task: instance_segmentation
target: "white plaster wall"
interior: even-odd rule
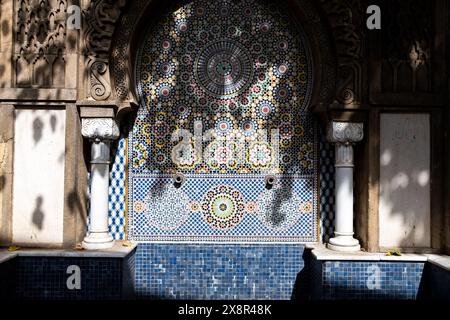
[[[430,119],[428,114],[392,114],[387,113],[381,114],[380,123],[380,184],[379,219],[379,239],[381,247],[402,247],[406,248],[419,247],[430,247],[430,154]]]
[[[14,161],[13,192],[13,243],[21,245],[60,245],[63,241],[64,177],[65,147],[65,110],[39,109],[16,109],[15,116]]]

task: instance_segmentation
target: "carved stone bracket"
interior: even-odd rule
[[[117,122],[111,118],[82,118],[82,128],[81,130],[83,137],[95,140],[97,139],[102,140],[115,140],[119,138],[120,132]]]
[[[87,8],[83,10],[84,25],[85,27],[83,31],[85,40],[84,45],[84,51],[86,67],[89,75],[88,86],[88,96],[98,101],[103,101],[109,99],[112,92],[110,83],[109,60],[109,53],[112,39],[117,22],[120,16],[121,12],[127,1],[125,0],[92,0]]]
[[[353,105],[361,103],[362,81],[362,70],[361,63],[363,35],[361,30],[364,30],[362,24],[362,14],[365,10],[361,1],[357,0],[320,0],[321,5],[326,14],[331,32],[333,36],[338,58],[338,68],[335,98],[335,102],[345,105]]]

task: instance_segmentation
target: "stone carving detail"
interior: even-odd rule
[[[105,78],[105,75],[108,75],[108,65],[107,61],[98,60],[92,59],[90,65],[89,69],[91,74],[90,81],[90,91],[91,95],[94,100],[106,100],[110,96],[111,92],[111,88],[109,82],[109,80]]]
[[[127,0],[95,0],[90,2],[90,5],[83,12],[84,26],[84,37],[85,41],[84,46],[84,52],[86,65],[89,75],[89,82],[88,95],[95,100],[107,100],[111,95],[111,91],[109,67],[109,51],[116,23],[120,16],[121,11]]]
[[[83,118],[82,121],[82,130],[81,130],[83,137],[91,139],[110,140],[115,140],[120,136],[120,131],[117,123],[114,119],[110,118]]]
[[[65,83],[66,45],[65,46],[66,28],[66,18],[67,0],[15,0],[16,19],[14,52],[15,60],[15,84],[20,87],[38,86],[41,87],[64,87]]]
[[[430,92],[432,88],[431,83],[432,74],[431,51],[433,44],[433,2],[422,0],[415,0],[413,6],[410,1],[390,0],[381,3],[381,8],[386,26],[382,28],[380,37],[381,69],[381,85],[383,92],[398,92],[402,93],[413,92]],[[398,12],[402,12],[402,19],[398,18]]]
[[[361,69],[362,35],[360,30],[363,30],[361,13],[366,12],[362,2],[358,0],[320,0],[322,7],[326,14],[333,35],[338,57],[338,69],[336,95],[335,98],[337,102],[346,105],[359,104],[361,101]]]
[[[327,135],[328,141],[335,143],[349,144],[358,142],[363,139],[363,123],[338,122],[333,121],[329,125]]]

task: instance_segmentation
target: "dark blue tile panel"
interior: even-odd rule
[[[438,266],[431,263],[427,263],[426,270],[426,293],[424,298],[429,299],[440,299],[450,300],[450,271]]]
[[[56,257],[19,257],[17,262],[18,266],[16,274],[16,285],[15,296],[19,299],[34,299],[71,300],[115,299],[120,299],[122,294],[122,259],[112,258],[78,258]],[[76,265],[80,267],[81,273],[81,290],[68,290],[66,282],[70,274],[67,274],[67,268],[71,265]]]
[[[298,277],[304,266],[303,255],[305,246],[293,244],[268,244],[250,245],[228,244],[164,244],[142,243],[138,247],[136,255],[136,276],[135,285],[138,298],[169,299],[291,299],[303,277]],[[304,282],[308,276],[303,275]]]
[[[0,299],[3,301],[12,299],[14,295],[14,289],[16,285],[16,279],[15,275],[17,268],[17,261],[15,257],[13,259],[0,263]]]

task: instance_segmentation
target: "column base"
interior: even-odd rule
[[[331,250],[345,252],[356,252],[361,250],[361,248],[358,240],[353,238],[352,236],[336,236],[338,237],[331,238],[326,246]]]
[[[82,243],[82,247],[87,250],[93,250],[106,249],[110,248],[114,246],[114,241],[112,237],[109,233],[105,232],[100,232],[102,233],[91,233],[87,236],[84,239]]]

